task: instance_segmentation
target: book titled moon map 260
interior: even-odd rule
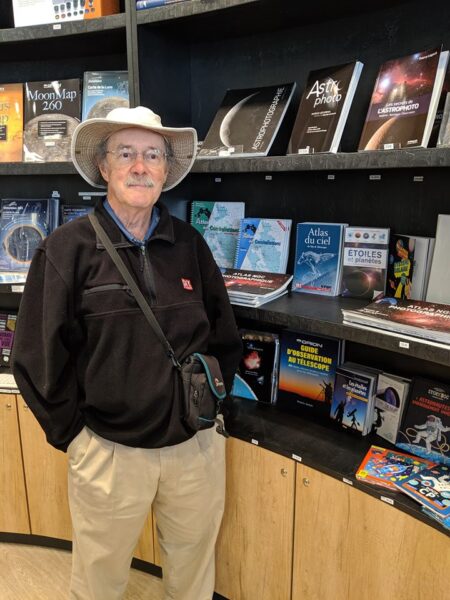
[[[266,87],[232,90],[227,91],[199,152],[199,158],[213,158],[225,156],[265,156],[272,150],[284,154],[288,139],[285,128],[281,129],[282,124],[291,101],[295,87],[295,83],[287,83],[278,85]],[[275,148],[275,143],[280,142],[280,148]]]
[[[24,110],[24,162],[59,162],[70,161],[70,150],[73,131],[80,121],[81,106],[80,79],[31,82],[25,83]]]
[[[441,52],[439,47],[431,50],[388,61],[381,66],[374,88],[371,101],[359,145],[359,150],[385,150],[409,147],[427,147],[430,138],[445,76],[449,55],[448,51]]]
[[[343,131],[363,66],[361,62],[356,62],[325,68],[310,72],[300,105],[290,141],[289,152],[295,153],[337,152]]]

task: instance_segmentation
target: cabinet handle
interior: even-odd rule
[[[310,485],[310,481],[307,477],[303,478],[303,485],[307,487]]]
[[[12,408],[12,404],[11,403],[7,403],[6,405],[6,409],[9,410],[13,409]]]
[[[24,410],[29,410],[29,409],[28,405],[24,404],[23,406]]]
[[[282,468],[280,472],[283,477],[287,477],[288,473],[288,470],[286,468]]]

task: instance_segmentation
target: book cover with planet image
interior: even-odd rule
[[[104,118],[112,110],[116,108],[129,108],[129,92],[128,71],[123,70],[121,71],[85,71],[83,81],[82,118],[83,121],[89,118]]]
[[[295,87],[295,83],[288,83],[273,86],[235,90],[231,89],[227,91],[199,152],[199,158],[211,158],[231,156],[267,156],[274,147],[275,140],[279,146],[278,152],[284,153],[287,146],[290,130],[280,129],[291,102]],[[286,122],[286,126],[291,125]]]
[[[67,162],[71,160],[70,153],[71,142],[73,133],[80,120],[81,104],[80,79],[75,79],[33,82],[25,82],[24,109],[24,162]]]

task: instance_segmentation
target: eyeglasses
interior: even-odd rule
[[[134,164],[139,156],[141,156],[144,163],[149,166],[158,166],[162,165],[168,154],[157,148],[149,148],[142,152],[139,152],[133,148],[124,147],[114,151],[106,151],[107,154],[113,155],[115,161],[118,165],[123,166]]]

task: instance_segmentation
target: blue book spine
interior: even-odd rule
[[[239,235],[235,260],[234,268],[240,269],[249,249],[254,236],[258,228],[260,222],[260,218],[245,218],[241,219]]]
[[[173,3],[177,1],[182,1],[180,0],[172,0],[168,2],[166,1],[168,0],[137,0],[136,5],[136,9],[138,10],[150,8],[160,6],[167,4]]]
[[[314,223],[298,223],[297,228],[296,251],[292,291],[330,296],[340,295],[340,279],[343,236],[343,228],[342,224]]]

